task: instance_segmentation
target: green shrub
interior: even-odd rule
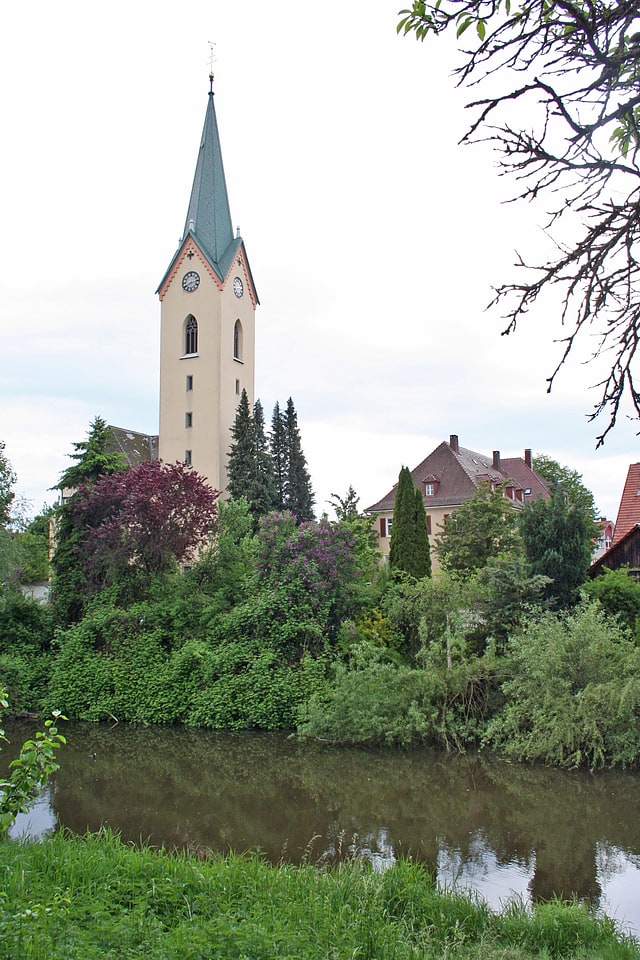
[[[436,742],[439,736],[439,723],[445,695],[445,686],[442,680],[433,672],[402,666],[383,660],[379,650],[366,643],[354,649],[350,663],[336,665],[335,680],[324,691],[313,694],[301,712],[298,732],[300,736],[342,743],[397,744],[404,746],[420,742]]]
[[[568,615],[547,613],[528,623],[510,643],[508,663],[511,678],[502,685],[506,700],[504,707],[489,725],[486,741],[512,758],[570,766],[586,765],[592,768],[607,764],[634,764],[640,757],[640,652],[626,631],[607,617],[597,602],[584,601]]]

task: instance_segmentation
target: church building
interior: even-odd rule
[[[211,74],[207,107],[191,193],[182,238],[157,290],[161,304],[160,395],[158,457],[168,464],[179,460],[193,466],[216,490],[224,491],[227,484],[227,458],[231,440],[231,431],[243,388],[253,406],[255,373],[255,310],[259,303],[242,237],[233,231],[214,102],[213,78]]]

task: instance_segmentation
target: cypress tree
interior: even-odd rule
[[[394,507],[391,536],[389,562],[392,569],[400,570],[416,578],[431,576],[431,565],[430,550],[424,501],[420,490],[415,488],[409,468],[403,466],[399,475]]]
[[[430,547],[426,513],[423,496],[420,488],[415,488],[415,507],[414,514],[416,546],[415,565],[413,573],[417,578],[430,577],[432,572],[431,567]]]
[[[291,511],[300,523],[314,519],[314,508],[315,499],[312,489],[306,459],[302,450],[300,434],[297,421],[297,415],[292,399],[289,397],[283,420],[285,434],[288,465],[285,489],[285,508]]]
[[[391,568],[411,573],[413,568],[413,562],[417,547],[416,542],[415,517],[415,498],[413,481],[409,468],[403,465],[399,474],[394,505],[390,545],[389,562]]]

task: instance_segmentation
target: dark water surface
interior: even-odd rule
[[[199,730],[65,724],[68,743],[59,753],[61,768],[30,814],[20,818],[13,833],[39,835],[59,825],[80,833],[108,824],[125,839],[199,851],[260,850],[269,861],[328,862],[358,853],[381,869],[403,855],[426,862],[443,887],[455,884],[475,889],[495,908],[515,893],[527,901],[576,895],[619,921],[622,927],[640,937],[640,774],[619,771],[594,774],[509,764],[493,758],[448,756],[426,751],[405,752],[302,745],[280,734],[218,733]],[[0,757],[4,768],[19,744],[36,729],[31,723],[4,724],[12,745]]]

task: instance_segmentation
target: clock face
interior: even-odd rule
[[[182,286],[185,292],[192,292],[196,290],[200,282],[200,278],[197,272],[193,271],[189,271],[182,277]]]
[[[233,290],[236,297],[241,298],[243,294],[243,285],[242,281],[239,277],[235,277],[233,281]]]

